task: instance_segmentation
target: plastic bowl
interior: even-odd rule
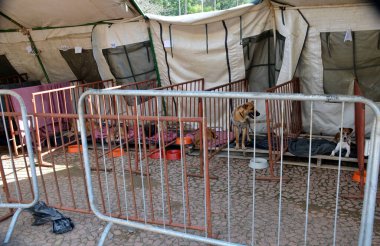
[[[355,171],[352,177],[352,181],[359,183],[360,181],[360,170],[356,171]],[[366,171],[364,171],[364,184],[366,180]]]
[[[250,161],[249,166],[250,168],[255,169],[264,169],[268,167],[268,163],[266,159],[262,158],[255,158],[255,161],[253,157]]]
[[[181,158],[181,150],[175,149],[171,150],[166,151],[166,159],[169,160],[180,160]]]
[[[83,150],[82,145],[71,145],[69,146],[68,147],[67,152],[70,153],[78,153],[79,151],[82,152]]]
[[[124,154],[124,150],[121,148],[115,148],[117,149],[113,149],[108,155],[110,157],[119,157],[123,155]]]
[[[160,155],[160,151],[157,151],[149,155],[150,158],[153,159],[157,159],[164,158],[164,152],[165,151],[161,150],[161,157]]]
[[[184,145],[187,145],[192,144],[192,138],[190,137],[184,137],[183,140]],[[176,143],[177,145],[181,145],[181,138],[179,137],[176,138]]]

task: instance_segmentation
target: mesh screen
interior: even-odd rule
[[[147,80],[156,78],[155,69],[149,40],[141,43],[127,45],[115,47],[116,48],[103,49],[103,54],[105,57],[112,73],[118,82],[122,84]]]
[[[276,84],[282,64],[282,60],[284,51],[285,39],[282,35],[277,32],[276,35],[276,51],[274,46],[272,29],[271,30],[261,33],[260,35],[244,38],[242,42],[243,47],[246,76],[249,82],[249,91],[264,91]]]
[[[321,33],[322,56],[324,73],[323,81],[324,85],[324,90],[326,94],[353,94],[353,82],[355,77],[358,79],[361,90],[364,96],[375,101],[380,101],[380,31],[357,31],[352,33],[352,41],[348,41],[344,42],[346,32]]]
[[[101,80],[97,65],[92,53],[92,49],[82,49],[82,53],[75,53],[75,49],[70,49],[66,51],[59,50],[61,54],[78,80],[82,80],[88,82],[92,82]]]

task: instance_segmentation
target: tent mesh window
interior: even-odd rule
[[[264,91],[270,87],[275,86],[281,69],[284,51],[285,39],[286,38],[276,31],[276,47],[274,47],[274,38],[273,31],[269,30],[255,36],[244,38],[242,41],[244,57],[246,76],[249,82],[249,91]]]
[[[0,55],[0,77],[4,77],[13,75],[17,75],[18,74],[14,67],[11,65],[9,61],[5,55]]]
[[[154,65],[150,43],[148,40],[144,42],[122,46],[118,46],[114,48],[104,49],[102,51],[105,58],[110,68],[111,72],[118,82],[122,84],[147,80],[156,78],[156,74]]]
[[[321,33],[322,58],[324,71],[323,78],[324,92],[327,94],[353,94],[354,78],[357,77],[363,95],[368,98],[375,101],[380,101],[380,30],[374,31],[359,31],[351,32],[352,41],[345,40],[346,32],[331,32]]]
[[[78,80],[82,80],[88,82],[92,82],[101,80],[101,79],[96,62],[93,56],[92,49],[82,49],[82,53],[75,53],[75,49],[70,49],[65,51],[61,50],[60,51],[61,54]]]

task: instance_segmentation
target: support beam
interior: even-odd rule
[[[4,14],[4,13],[0,11],[0,15],[7,19],[16,25],[20,27],[20,29],[21,33],[27,36],[29,41],[31,45],[32,50],[36,56],[41,68],[48,83],[52,83],[51,82],[46,71],[39,54],[39,51],[36,46],[31,36],[29,31],[22,25],[8,16]]]

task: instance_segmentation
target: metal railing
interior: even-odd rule
[[[13,216],[3,243],[8,243],[13,232],[16,222],[22,211],[35,205],[39,198],[39,194],[34,159],[32,139],[30,132],[30,120],[28,120],[26,108],[23,100],[19,94],[9,90],[0,90],[0,113],[2,129],[3,139],[7,148],[2,154],[0,158],[0,173],[2,185],[2,190],[0,193],[0,208],[7,208],[11,209],[9,214],[4,217]],[[10,132],[9,125],[11,125],[11,121],[18,121],[22,119],[24,130],[19,132],[18,139],[26,144],[27,156],[23,149],[23,160],[21,163],[14,158],[11,145],[11,142],[17,140],[10,137]],[[19,103],[21,112],[15,113],[10,113],[5,111],[5,106],[3,101],[7,101],[11,97]],[[13,213],[13,209],[18,209]]]
[[[355,239],[359,245],[371,245],[379,170],[380,146],[380,110],[373,102],[362,97],[265,93],[178,91],[152,91],[92,90],[86,92],[81,96],[78,107],[83,148],[83,155],[90,206],[95,215],[108,223],[101,237],[99,244],[103,244],[113,224],[118,224],[149,231],[215,245],[248,244],[255,244],[259,237],[260,216],[270,216],[273,226],[271,235],[273,244],[281,245],[288,237],[295,237],[291,232],[288,236],[284,231],[287,225],[295,225],[295,217],[300,221],[296,225],[302,226],[303,235],[299,239],[298,244],[307,244],[310,236],[311,206],[316,192],[312,189],[311,166],[311,137],[309,149],[309,164],[304,178],[305,196],[301,202],[306,206],[297,207],[297,211],[287,209],[286,201],[292,201],[283,181],[284,166],[283,161],[284,145],[280,144],[279,183],[272,191],[276,194],[270,201],[275,201],[277,197],[277,208],[271,204],[264,208],[264,213],[259,213],[258,206],[266,201],[256,199],[256,189],[255,168],[252,172],[252,183],[247,185],[243,193],[236,186],[242,181],[242,177],[233,177],[235,167],[228,153],[227,161],[219,162],[219,166],[215,169],[222,178],[211,186],[207,151],[202,153],[204,175],[202,179],[190,180],[188,173],[189,166],[198,160],[186,155],[186,145],[180,145],[178,158],[168,165],[168,152],[163,151],[165,130],[168,122],[176,122],[180,127],[179,137],[183,139],[184,135],[182,122],[198,123],[203,130],[201,142],[207,150],[207,137],[206,129],[208,116],[205,107],[205,100],[210,99],[251,100],[256,105],[258,101],[279,101],[280,122],[281,126],[279,133],[283,144],[285,136],[284,131],[286,101],[310,101],[310,121],[313,121],[313,107],[315,102],[331,102],[342,103],[341,127],[344,121],[343,112],[346,104],[355,103],[363,103],[374,112],[375,117],[371,137],[373,142],[367,168],[367,176],[363,206],[361,210],[360,231]],[[113,144],[119,148],[117,161],[109,162],[104,154],[102,160],[105,171],[112,166],[112,172],[106,172],[100,177],[94,177],[90,171],[93,163],[88,147],[85,124],[89,121],[107,122],[115,119],[118,136],[123,136],[127,130],[125,122],[132,121],[138,126],[147,121],[152,121],[157,125],[158,141],[156,146],[157,160],[147,159],[147,145],[139,141],[138,150],[140,175],[134,176],[131,172],[131,160],[135,158],[126,144],[125,137],[121,137]],[[89,97],[100,102],[110,97],[116,98],[116,108],[120,108],[124,96],[135,97],[135,105],[138,97],[151,97],[158,109],[155,115],[144,113],[126,114],[119,109],[115,115],[87,115],[84,109]],[[331,202],[331,218],[328,229],[320,228],[319,234],[332,234],[327,243],[335,245],[340,240],[337,229],[343,225],[337,222],[340,214],[340,203],[345,203],[340,198],[340,191],[342,187],[341,154],[340,150],[337,173],[334,182],[336,186],[328,189],[333,191],[327,199]],[[181,107],[182,99],[193,98],[202,101],[202,116],[197,118],[185,117],[179,109],[176,115],[163,115],[161,105],[164,97],[175,97]],[[254,119],[253,133],[254,148],[252,161],[256,163],[256,120]],[[144,131],[137,130],[136,134],[140,140],[144,139]],[[215,237],[215,228],[219,229],[218,238]],[[219,207],[214,217],[212,210]],[[227,104],[226,111],[231,112],[229,104]],[[313,136],[312,123],[309,135]],[[227,124],[227,131],[232,131]],[[248,212],[240,216],[243,211]],[[181,230],[174,230],[177,226]],[[268,220],[264,225],[269,225]],[[219,223],[214,223],[216,219]]]
[[[271,177],[268,179],[278,180],[274,173],[274,166],[280,159],[282,155],[281,148],[283,148],[284,153],[288,148],[288,144],[290,140],[298,137],[302,130],[302,121],[301,102],[292,100],[265,100],[266,110],[266,118],[267,128],[269,160]],[[290,94],[301,93],[299,78],[292,79],[292,80],[282,84],[268,89],[267,92],[271,93]]]

